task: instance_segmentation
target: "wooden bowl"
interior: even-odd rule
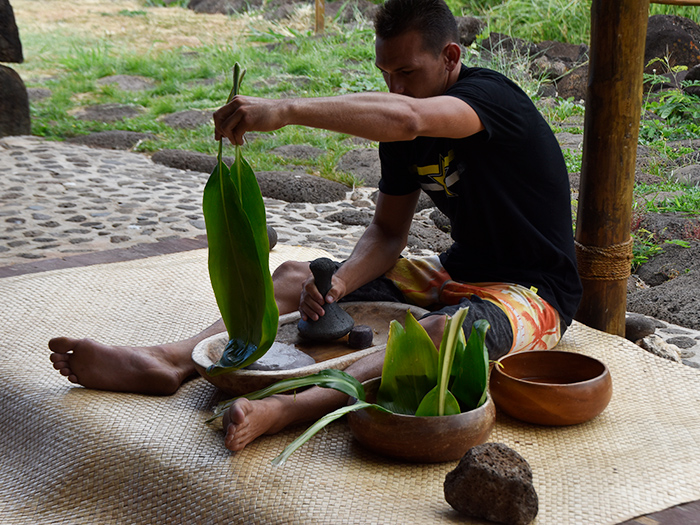
[[[366,349],[358,350],[349,347],[347,335],[335,341],[325,342],[312,342],[299,337],[297,326],[301,314],[296,312],[280,316],[276,341],[292,345],[312,358],[315,364],[284,370],[260,370],[242,369],[210,377],[206,371],[209,366],[218,362],[228,341],[228,335],[224,332],[210,337],[197,344],[192,353],[192,358],[196,368],[200,375],[223,391],[233,396],[243,395],[269,386],[280,380],[317,373],[324,369],[344,369],[352,363],[385,347],[388,337],[390,322],[397,319],[403,326],[408,309],[417,318],[428,312],[424,309],[400,303],[388,302],[348,302],[339,304],[353,317],[356,325],[369,325],[374,333],[373,345]]]
[[[385,413],[373,408],[364,409],[348,413],[347,417],[352,434],[366,448],[378,454],[412,462],[431,463],[459,460],[471,447],[484,443],[488,438],[495,423],[495,407],[490,396],[484,405],[474,410],[456,415],[445,416],[425,417]],[[363,382],[367,401],[374,402],[380,382],[380,377]]]
[[[507,355],[501,358],[492,370],[490,380],[490,392],[498,409],[517,419],[535,424],[560,426],[578,424],[589,420],[600,414],[607,407],[612,395],[612,380],[607,366],[599,360],[577,353],[553,350],[528,351]]]

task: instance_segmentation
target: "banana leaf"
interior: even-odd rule
[[[264,355],[273,343],[277,332],[279,313],[274,298],[273,286],[269,268],[269,247],[264,204],[258,184],[252,169],[243,157],[239,146],[235,146],[235,161],[229,170],[222,158],[222,144],[220,140],[216,165],[205,187],[203,201],[203,208],[209,248],[208,264],[211,283],[219,309],[230,339],[218,363],[210,366],[207,371],[211,376],[247,366]],[[237,63],[234,67],[233,87],[228,102],[236,95],[245,70],[242,74]]]
[[[377,394],[377,403],[395,413],[401,414],[414,415],[424,397],[437,383],[438,372],[437,357],[437,349],[425,330],[416,320],[409,311],[405,320],[405,329],[395,320],[391,322],[382,372],[381,382]]]
[[[465,346],[459,347],[458,346],[451,372],[451,391],[459,401],[463,411],[469,411],[482,405],[487,400],[487,389],[489,370],[489,356],[485,342],[486,332],[491,326],[484,318],[473,323],[470,336]]]
[[[447,320],[438,358],[438,376],[437,385],[425,395],[415,413],[416,416],[438,416],[459,414],[461,410],[460,405],[453,393],[448,390],[454,359],[459,350],[462,354],[466,343],[462,327],[463,322],[468,312],[468,308],[462,308],[456,312],[454,316]]]

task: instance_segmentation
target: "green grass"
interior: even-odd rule
[[[590,18],[591,0],[508,0],[504,1],[490,0],[448,0],[448,4],[456,14],[475,16],[489,22],[489,31],[502,33],[536,42],[547,40],[554,40],[576,44],[584,43],[588,44],[590,39]],[[696,7],[682,7],[658,4],[651,4],[650,15],[659,14],[666,14],[682,16],[700,23],[700,10]]]
[[[98,131],[117,129],[153,133],[156,139],[140,142],[138,151],[151,152],[166,149],[187,149],[215,155],[217,147],[211,123],[194,130],[172,129],[158,119],[164,115],[193,108],[212,112],[224,102],[231,87],[231,67],[237,60],[248,70],[240,93],[269,98],[319,96],[386,89],[374,62],[374,36],[370,23],[353,27],[330,26],[322,37],[278,24],[265,31],[254,31],[247,36],[233,35],[229,41],[163,50],[153,49],[138,53],[114,45],[107,37],[83,36],[79,37],[54,33],[23,35],[24,53],[34,59],[17,67],[29,87],[50,87],[53,96],[32,104],[33,134],[57,140]],[[489,23],[487,31],[497,31],[533,41],[553,39],[576,43],[588,41],[590,1],[540,0],[448,0],[454,12],[477,15]],[[345,136],[321,130],[291,126],[275,132],[261,134],[245,146],[244,153],[255,171],[280,169],[291,164],[302,166],[307,171],[351,185],[358,183],[352,176],[335,170],[341,156],[355,146]],[[670,160],[692,150],[672,150],[665,145],[670,140],[700,138],[700,99],[677,90],[644,98],[644,111],[654,112],[661,120],[644,119],[640,129],[640,142]],[[585,107],[571,100],[540,101],[538,93],[547,79],[533,77],[526,57],[490,56],[486,62],[476,44],[467,50],[466,64],[494,68],[515,80],[535,101],[554,130],[582,134],[582,127],[562,126],[565,121],[581,122]],[[664,202],[648,203],[646,211],[672,211],[697,215],[700,208],[700,191],[669,182],[659,187],[636,186],[635,196],[661,191],[684,191],[683,196]],[[145,110],[141,116],[110,124],[78,120],[71,115],[82,106],[112,103],[141,105]],[[125,92],[112,85],[99,85],[98,80],[109,75],[139,75],[154,81],[154,88],[144,92]],[[289,161],[272,153],[275,147],[290,144],[310,144],[327,152],[318,159]],[[635,234],[636,263],[656,252],[656,240],[639,232]],[[651,13],[662,12],[700,18],[700,10],[654,5]],[[569,172],[581,172],[581,151],[565,151],[565,158]],[[661,161],[649,169],[664,179],[669,179],[670,167]],[[119,12],[118,17],[149,17],[148,11],[138,9]],[[144,0],[144,8],[166,5],[162,0]],[[185,6],[185,0],[170,5]],[[46,71],[54,74],[47,80]],[[226,156],[233,150],[227,146]]]

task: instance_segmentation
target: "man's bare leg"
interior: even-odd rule
[[[226,330],[221,319],[192,338],[168,344],[145,347],[116,346],[102,344],[89,339],[77,339],[62,337],[51,339],[49,345],[53,367],[72,382],[92,389],[162,395],[173,394],[185,379],[197,373],[190,355],[196,344],[205,338]],[[307,263],[285,263],[273,275],[276,300],[281,313],[288,313],[298,308],[302,284],[310,274]]]
[[[138,347],[105,345],[89,339],[76,339],[64,337],[53,338],[49,341],[50,357],[54,367],[71,382],[93,389],[161,395],[168,395],[174,393],[185,379],[197,373],[191,358],[192,350],[197,343],[205,338],[225,330],[224,323],[220,320],[190,339],[156,346]]]
[[[225,445],[229,450],[238,451],[261,435],[277,433],[289,425],[315,420],[347,403],[348,396],[331,389],[315,387],[293,395],[276,395],[260,400],[251,401],[244,398],[238,399],[225,413],[223,419],[223,427],[226,433]],[[357,361],[344,370],[361,382],[381,375],[385,351],[377,352]],[[420,321],[435,344],[439,346],[445,323],[445,316],[434,315]]]

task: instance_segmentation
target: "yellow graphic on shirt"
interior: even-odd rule
[[[439,155],[439,163],[425,166],[415,166],[414,169],[421,178],[420,183],[422,188],[427,191],[444,191],[449,198],[458,195],[449,188],[459,180],[459,176],[456,171],[450,174],[448,172],[451,162],[455,159],[454,150],[450,150],[446,156]]]

